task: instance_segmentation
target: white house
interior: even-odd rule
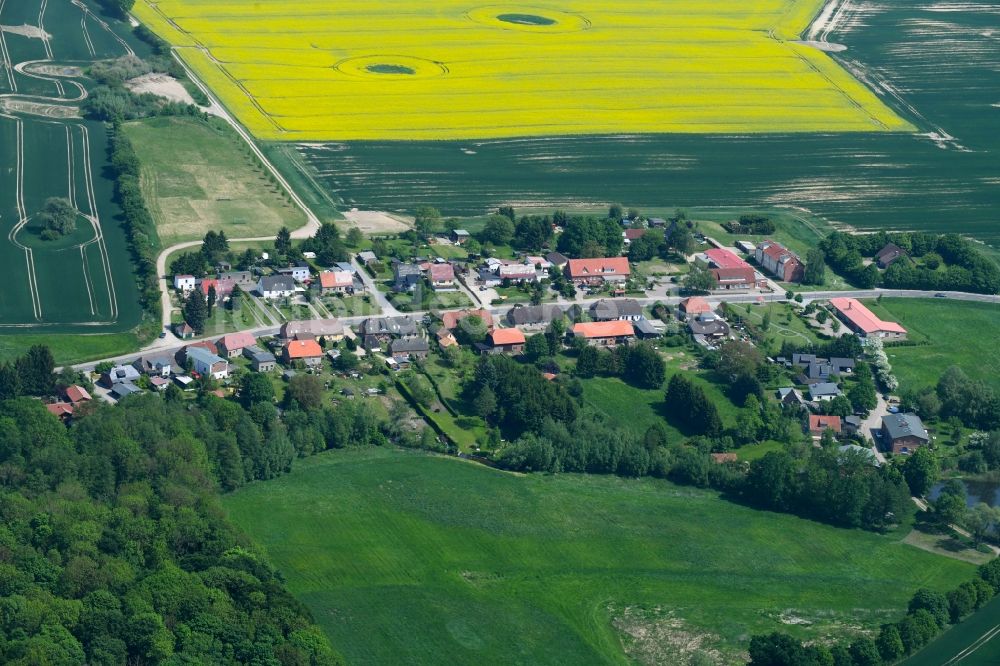
[[[280,275],[285,275],[290,276],[297,282],[303,282],[309,279],[311,275],[309,267],[305,265],[299,265],[297,266],[278,269],[277,273]]]
[[[191,360],[194,371],[201,375],[209,375],[215,379],[223,379],[228,376],[229,362],[201,347],[191,347],[187,348],[187,358]]]
[[[192,275],[174,275],[174,289],[186,294],[195,289],[196,285],[196,278]]]

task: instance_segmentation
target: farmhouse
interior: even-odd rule
[[[77,385],[72,385],[62,390],[62,394],[66,401],[74,405],[90,401],[93,399],[87,390],[81,386]]]
[[[467,310],[446,312],[442,314],[442,326],[447,330],[452,331],[456,329],[464,319],[471,316],[478,317],[489,330],[493,327],[493,319],[492,314],[487,310],[481,308],[476,310]]]
[[[151,354],[140,357],[133,362],[133,367],[141,373],[150,376],[156,376],[169,377],[172,371],[172,361],[168,354]]]
[[[626,281],[630,275],[630,266],[627,258],[623,257],[613,258],[575,259],[569,260],[567,269],[569,279],[578,286],[600,286],[607,282],[618,283]]]
[[[363,265],[367,266],[378,263],[378,259],[374,252],[370,251],[363,251],[357,254],[358,259]]]
[[[196,285],[196,278],[192,275],[174,275],[174,289],[180,291],[185,294],[195,289]]]
[[[276,358],[272,353],[264,350],[257,346],[249,346],[242,349],[243,356],[249,360],[253,370],[257,372],[271,372],[276,366]]]
[[[345,332],[344,326],[340,320],[335,318],[328,319],[306,320],[292,320],[283,324],[279,332],[280,337],[284,340],[295,339],[301,340],[306,339],[314,339],[322,337],[331,342],[338,342],[343,339]]]
[[[397,262],[394,266],[394,284],[393,289],[397,292],[410,292],[415,290],[417,286],[422,280],[422,271],[419,265],[409,263]]]
[[[437,263],[431,265],[428,271],[428,277],[431,283],[432,288],[436,291],[453,291],[457,290],[454,267],[449,263]]]
[[[545,258],[552,266],[562,270],[568,263],[570,261],[566,256],[558,252],[551,252],[546,255]]]
[[[294,294],[296,289],[294,281],[290,276],[276,275],[261,277],[257,285],[256,292],[262,297],[268,299],[274,299],[288,297]]]
[[[678,312],[689,318],[696,317],[702,314],[711,312],[712,308],[706,300],[700,297],[690,297],[681,301],[678,307]]]
[[[418,333],[417,324],[412,320],[405,317],[389,317],[385,318],[374,318],[363,320],[359,327],[359,335],[362,339],[365,349],[371,350],[376,349],[396,338],[409,338],[416,337]]]
[[[390,342],[389,349],[389,353],[395,358],[404,358],[408,360],[417,359],[425,359],[428,355],[430,350],[428,342],[423,338],[415,337],[413,338],[397,339]]]
[[[196,333],[193,327],[192,327],[186,322],[182,322],[174,325],[174,332],[177,337],[182,340],[193,338]]]
[[[352,273],[345,271],[324,271],[319,274],[319,280],[314,283],[314,288],[318,289],[322,294],[349,294],[354,292],[354,278]]]
[[[780,282],[801,282],[804,274],[804,265],[798,257],[782,245],[770,240],[765,240],[756,247],[754,254],[756,261],[768,272],[777,277]]]
[[[713,248],[698,256],[696,262],[706,265],[711,272],[716,283],[716,289],[724,291],[737,290],[749,290],[766,287],[767,282],[765,278],[754,270],[750,265],[729,250],[718,248]]]
[[[892,243],[888,243],[885,247],[880,250],[874,257],[875,261],[880,269],[886,269],[892,264],[899,259],[907,256],[906,252],[896,244]]]
[[[841,418],[837,416],[818,415],[812,414],[808,416],[808,431],[813,439],[820,439],[826,430],[831,430],[836,435],[840,435],[842,430]]]
[[[927,445],[930,441],[930,437],[920,418],[914,414],[908,413],[900,413],[883,416],[881,431],[883,445],[894,454],[908,454],[914,452],[917,448]]]
[[[300,264],[292,267],[279,268],[277,271],[278,275],[288,276],[297,282],[304,282],[310,279],[311,273],[309,266],[305,264]]]
[[[706,340],[716,340],[728,337],[731,331],[727,322],[723,319],[711,312],[706,312],[688,320],[688,327],[694,337],[698,340],[699,336]]]
[[[519,330],[515,328],[503,328],[501,329],[494,329],[488,336],[488,343],[489,353],[498,354],[498,353],[519,354],[523,352],[526,341],[524,334]]]
[[[557,305],[538,305],[536,306],[525,306],[515,307],[510,310],[507,315],[507,321],[512,326],[533,328],[534,327],[543,328],[553,321],[563,319],[564,313],[562,309]]]
[[[228,361],[213,353],[201,346],[189,345],[186,351],[187,359],[190,361],[195,372],[201,375],[210,376],[215,379],[223,379],[228,376]]]
[[[469,231],[462,229],[456,229],[451,232],[450,238],[453,242],[458,245],[462,245],[470,239],[471,235]]]
[[[312,339],[304,340],[290,340],[286,342],[283,348],[283,359],[286,364],[291,364],[296,361],[301,361],[307,366],[312,367],[320,365],[323,357],[323,351],[318,342]]]
[[[607,346],[611,347],[621,344],[627,343],[634,338],[634,329],[631,323],[626,321],[607,321],[601,322],[578,323],[574,325],[571,333],[573,337],[585,339],[591,346]]]
[[[216,346],[220,355],[230,358],[239,356],[245,348],[254,346],[256,343],[254,336],[248,332],[238,332],[225,335],[219,339]]]
[[[68,421],[72,416],[74,411],[74,407],[71,403],[63,402],[56,402],[54,403],[45,404],[45,408],[49,413],[63,421]]]
[[[125,382],[132,383],[142,375],[136,368],[130,365],[119,365],[112,368],[101,376],[100,383],[104,387],[109,388],[116,384]]]
[[[838,317],[851,330],[860,337],[865,338],[872,337],[895,340],[904,339],[907,334],[907,330],[897,323],[883,321],[859,301],[853,298],[838,297],[830,299],[830,304]]]
[[[801,393],[797,389],[789,387],[778,388],[777,395],[778,400],[782,407],[793,406],[801,407],[807,405]]]
[[[809,390],[811,400],[816,403],[830,401],[842,394],[837,384],[830,382],[821,382],[810,385]]]
[[[633,299],[601,299],[590,306],[590,316],[595,321],[607,321],[618,320],[636,322],[643,318],[643,309],[639,302]]]

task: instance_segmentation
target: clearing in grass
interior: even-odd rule
[[[738,663],[751,634],[779,630],[822,643],[899,618],[917,587],[946,590],[971,577],[973,566],[904,545],[898,536],[839,529],[782,514],[757,511],[720,499],[717,493],[676,486],[660,480],[572,475],[515,475],[457,460],[398,450],[368,449],[333,452],[299,461],[291,475],[245,488],[224,499],[230,517],[262,547],[349,663],[629,663],[621,643],[633,654],[643,649],[633,638],[654,632],[681,651],[714,653],[717,663]]]
[[[465,3],[455,0],[428,3],[358,0],[333,3],[316,0],[266,0],[248,5],[244,0],[138,0],[133,14],[177,48],[182,58],[259,139],[297,141],[452,139],[627,133],[829,132],[910,131],[912,127],[823,51],[795,42],[824,4],[823,0],[773,0],[707,3],[691,0],[627,0],[611,3],[588,0],[567,0],[558,7]]]
[[[250,238],[272,236],[283,226],[294,229],[305,224],[305,214],[290,202],[282,190],[249,152],[228,125],[217,119],[206,120],[186,117],[158,117],[125,124],[125,131],[134,146],[142,165],[141,187],[163,244],[167,246],[178,242],[201,239],[207,230],[223,231],[231,238]]]

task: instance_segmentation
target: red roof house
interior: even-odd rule
[[[842,430],[842,422],[840,416],[814,415],[809,415],[809,434],[818,439],[828,429],[832,430],[835,434],[839,435]]]
[[[313,339],[307,339],[303,340],[291,340],[286,343],[283,352],[284,359],[287,364],[297,360],[303,361],[306,365],[315,366],[321,363],[323,356],[323,350],[317,341]]]
[[[67,401],[75,405],[79,403],[92,400],[92,397],[86,389],[78,385],[73,385],[66,388],[62,392]]]
[[[612,346],[622,343],[627,342],[635,336],[632,322],[621,320],[612,320],[613,321],[577,323],[572,330],[572,335],[587,340],[589,344],[595,345]]]
[[[613,258],[571,259],[568,263],[568,273],[571,280],[576,284],[599,285],[605,282],[624,282],[630,275],[630,267],[627,257],[617,257]]]
[[[501,352],[518,354],[522,352],[526,343],[526,338],[521,330],[514,328],[499,328],[492,331],[488,334],[488,339],[493,352],[497,353]]]

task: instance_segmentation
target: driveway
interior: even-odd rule
[[[889,414],[888,409],[888,405],[881,394],[877,394],[878,403],[876,407],[862,423],[860,431],[862,435],[872,443],[872,449],[876,457],[882,465],[888,462],[880,449],[880,439],[874,434],[881,430],[882,418]]]

